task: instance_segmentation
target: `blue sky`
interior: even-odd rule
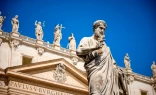
[[[11,32],[12,27],[11,20],[15,15],[19,15],[19,30],[20,34],[31,37],[31,38],[35,38],[35,20],[41,21],[41,22],[45,21],[45,27],[43,27],[44,35],[43,39],[46,43],[48,41],[52,44],[54,37],[53,32],[54,34],[54,28],[57,23],[62,24],[66,28],[62,30],[63,37],[61,41],[61,46],[66,48],[68,43],[68,38],[70,33],[74,33],[76,40],[77,46],[82,37],[89,36],[93,34],[92,26],[94,21],[100,19],[105,20],[107,24],[106,35],[106,43],[110,48],[113,56],[119,66],[124,67],[123,59],[126,53],[128,53],[130,57],[131,61],[131,66],[134,72],[148,76],[152,76],[151,65],[154,60],[156,61],[156,27],[155,29],[156,21],[156,12],[155,8],[156,4],[154,0],[107,0],[109,1],[103,0],[0,0],[0,10],[3,16],[6,16],[2,29],[6,32]]]

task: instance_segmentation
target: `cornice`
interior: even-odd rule
[[[60,46],[60,50],[55,49],[53,44],[48,44],[50,43],[43,42],[43,44],[41,44],[37,43],[37,40],[26,36],[20,35],[19,36],[19,37],[14,36],[10,34],[7,32],[2,32],[2,35],[0,35],[0,38],[2,38],[9,41],[10,40],[15,39],[19,41],[20,41],[20,43],[25,45],[30,46],[34,48],[36,48],[40,47],[46,50],[46,51],[54,53],[60,55],[71,58],[74,57],[78,59],[80,61],[84,61],[82,59],[77,56],[78,55],[71,53],[75,51],[67,49],[66,49]]]
[[[15,39],[19,41],[21,42],[19,43],[23,43],[22,44],[30,46],[34,48],[40,47],[45,49],[46,51],[61,55],[66,57],[73,58],[71,57],[76,57],[78,60],[83,62],[83,60],[74,54],[70,53],[72,52],[71,50],[60,47],[60,50],[55,49],[53,44],[49,44],[45,42],[42,43],[44,44],[40,44],[36,43],[36,39],[30,38],[26,36],[20,35],[19,37],[11,36],[12,35],[7,32],[2,32],[2,35],[0,35],[0,38],[10,41],[9,40]],[[140,81],[144,82],[145,83],[152,84],[153,82],[150,77],[149,77],[142,75],[132,72],[131,71],[131,75],[134,76],[134,79]],[[1,70],[0,71],[0,75],[5,75],[5,72]],[[127,73],[125,69],[121,67],[118,67],[122,69],[125,74]]]
[[[134,78],[134,80],[140,81],[144,83],[152,84],[153,82],[150,77],[139,74],[138,74],[134,72],[127,72],[125,68],[117,66],[121,69],[122,69],[123,73],[129,76],[133,76]]]
[[[153,82],[150,77],[138,74],[133,72],[134,78],[134,79],[145,83],[152,84]]]

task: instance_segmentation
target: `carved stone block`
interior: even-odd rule
[[[37,47],[38,54],[41,55],[44,53],[44,49],[39,47],[38,49]]]
[[[59,63],[55,69],[54,72],[53,76],[56,81],[59,82],[63,83],[67,80],[65,70],[65,66],[63,64]]]
[[[10,41],[11,48],[15,49],[15,51],[18,47],[20,43],[18,42],[20,41],[15,40],[11,40],[13,41]]]
[[[54,45],[54,48],[58,50],[60,50],[60,46],[56,45]]]
[[[20,35],[20,33],[16,32],[11,32],[11,36],[19,37]]]
[[[43,44],[43,40],[36,40],[36,43],[39,44]]]

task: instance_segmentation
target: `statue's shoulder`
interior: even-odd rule
[[[92,39],[92,37],[84,37],[80,40],[83,41],[88,41]]]

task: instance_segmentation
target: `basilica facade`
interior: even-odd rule
[[[36,39],[31,38],[20,34],[18,31],[18,25],[13,24],[18,24],[17,17],[19,16],[15,16],[12,23],[14,27],[13,28],[11,33],[5,32],[0,29],[0,95],[89,95],[88,88],[88,82],[86,73],[84,67],[84,61],[76,55],[76,47],[75,38],[71,38],[74,36],[69,37],[69,41],[71,41],[69,49],[64,48],[60,46],[60,41],[62,37],[61,31],[62,25],[56,25],[54,33],[54,41],[52,45],[42,40],[43,36],[43,32],[39,22],[35,22],[36,28]],[[156,78],[152,78],[142,75],[133,72],[130,66],[128,54],[124,57],[125,68],[121,68],[124,73],[127,77],[127,81],[128,91],[127,95],[156,95],[156,81],[155,83]],[[122,90],[120,90],[120,95],[124,95]],[[154,68],[155,64],[153,67]]]

